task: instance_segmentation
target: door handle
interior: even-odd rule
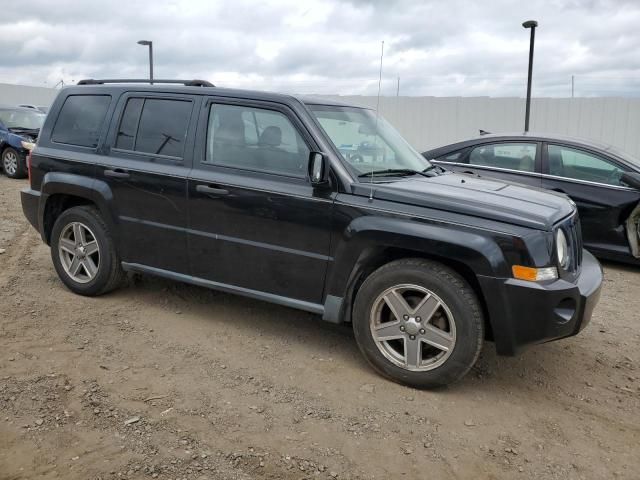
[[[229,191],[225,189],[213,187],[208,185],[202,185],[202,184],[196,186],[196,191],[201,193],[208,194],[218,195],[220,196],[229,194]]]
[[[116,169],[114,170],[108,169],[104,171],[104,175],[107,177],[116,178],[120,178],[124,179],[130,177],[130,175],[128,172],[121,169]]]

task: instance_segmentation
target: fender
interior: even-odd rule
[[[46,238],[44,224],[44,216],[49,198],[56,194],[62,194],[82,198],[92,202],[97,206],[103,218],[112,232],[116,232],[115,226],[117,222],[113,214],[113,210],[110,206],[113,201],[113,194],[110,188],[106,182],[94,179],[86,176],[68,173],[56,172],[49,172],[44,177],[41,186],[41,199],[39,203],[38,215],[39,229],[42,234],[43,240],[48,244],[50,239]]]
[[[503,235],[491,232],[471,230],[467,227],[426,220],[407,219],[385,216],[362,216],[353,220],[344,230],[336,242],[331,269],[328,275],[326,303],[340,301],[339,314],[342,319],[348,321],[350,316],[350,308],[354,287],[373,260],[386,249],[393,248],[415,251],[417,255],[421,253],[467,265],[475,275],[502,277],[509,276],[508,264],[495,236]]]

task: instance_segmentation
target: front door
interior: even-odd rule
[[[190,168],[191,153],[187,145],[193,145],[194,128],[189,129],[189,124],[196,121],[198,96],[163,94],[129,94],[120,99],[110,132],[110,147],[107,164],[97,167],[97,178],[107,183],[113,196],[113,209],[118,223],[117,228],[118,250],[123,261],[169,271],[188,274],[188,258],[186,250],[187,201],[186,194],[187,175]]]
[[[189,241],[192,275],[222,285],[243,289],[244,293],[260,292],[264,294],[315,304],[321,304],[330,247],[330,226],[333,198],[332,191],[319,191],[313,188],[306,177],[309,153],[317,147],[293,112],[278,104],[237,102],[211,99],[203,105],[200,117],[193,169],[188,180],[189,210]]]
[[[544,164],[543,187],[565,193],[576,203],[580,217],[585,247],[595,252],[614,250],[621,254],[631,254],[625,227],[627,219],[640,200],[640,192],[623,184],[621,177],[625,169],[622,165],[598,153],[572,146],[547,144]]]

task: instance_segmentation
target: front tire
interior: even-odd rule
[[[7,177],[15,179],[26,178],[26,169],[25,158],[16,150],[14,148],[8,147],[2,153],[1,159],[2,169]]]
[[[354,307],[353,326],[357,343],[364,356],[375,369],[384,376],[399,383],[417,388],[431,388],[445,386],[462,378],[475,363],[481,351],[484,338],[484,321],[481,306],[473,290],[465,280],[453,270],[439,263],[421,259],[401,259],[382,266],[366,279],[358,292]]]
[[[85,296],[97,296],[108,292],[118,287],[122,282],[124,275],[114,243],[107,226],[95,207],[89,206],[81,206],[68,209],[59,216],[53,227],[51,235],[51,254],[55,269],[62,282],[73,292]]]

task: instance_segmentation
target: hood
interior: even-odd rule
[[[17,136],[24,138],[30,138],[35,139],[39,136],[40,129],[33,129],[17,127],[13,127],[8,129],[11,133]]]
[[[378,199],[454,212],[542,230],[551,230],[556,223],[574,212],[574,205],[565,195],[545,190],[467,174],[446,173],[428,178],[417,176],[387,183],[376,183],[374,189],[374,198]],[[371,185],[363,183],[356,186],[356,194],[361,193],[369,195]]]

